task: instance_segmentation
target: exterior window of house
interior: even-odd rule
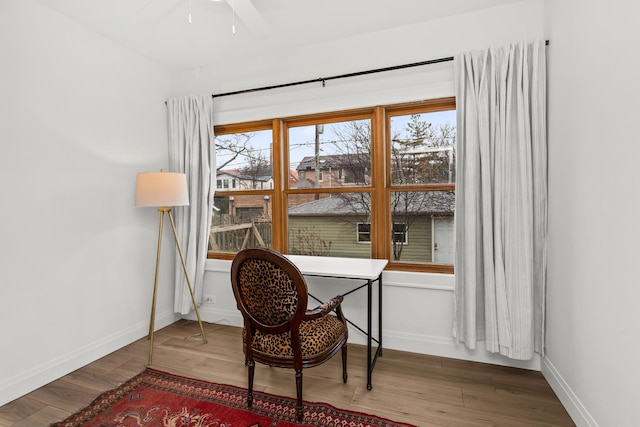
[[[228,179],[224,179],[223,182],[223,187],[224,189],[228,189],[229,187],[229,181]]]
[[[455,99],[446,99],[367,108],[350,111],[280,118],[266,121],[216,126],[217,173],[232,176],[232,188],[217,191],[209,257],[230,259],[241,248],[249,246],[268,246],[284,253],[324,256],[387,258],[389,269],[453,273],[453,217],[455,205],[455,144],[456,136]]]
[[[221,179],[217,179],[216,182],[216,186],[218,189],[222,188],[222,181]]]
[[[358,223],[357,226],[357,242],[360,243],[370,243],[371,241],[371,224],[369,223]]]
[[[400,223],[394,223],[393,226],[393,242],[397,243],[398,244],[406,244],[408,243],[407,238],[407,229],[406,224]]]
[[[357,229],[357,243],[371,243],[371,223],[356,223]],[[394,223],[393,226],[393,241],[400,244],[407,244],[407,229],[406,224]]]

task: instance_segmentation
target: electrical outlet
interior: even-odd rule
[[[216,302],[216,297],[213,295],[205,295],[204,298],[204,303],[215,304]]]

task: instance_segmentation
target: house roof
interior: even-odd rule
[[[318,157],[320,168],[324,170],[331,168],[349,167],[353,169],[354,167],[367,165],[370,163],[368,154],[337,154],[333,155],[322,155]],[[299,171],[306,170],[311,170],[315,169],[316,161],[316,156],[305,156],[299,163],[296,169]]]
[[[266,175],[250,176],[245,174],[241,174],[239,170],[221,170],[216,173],[217,178],[218,177],[226,175],[242,180],[258,181],[267,182],[272,179],[273,179],[271,175]]]
[[[239,178],[240,178],[240,175],[238,170],[219,170],[221,171],[217,171],[216,175],[217,177],[225,175],[234,177]]]
[[[367,215],[369,210],[365,204],[369,200],[364,200],[358,195],[364,193],[346,193],[343,198],[341,195],[334,195],[310,202],[291,207],[287,210],[290,216],[325,216],[348,215]],[[453,214],[455,207],[455,193],[452,191],[433,191],[429,192],[393,193],[399,196],[392,201],[396,207],[395,212],[405,212],[423,214]]]

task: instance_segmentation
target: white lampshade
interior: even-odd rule
[[[189,205],[189,201],[186,177],[184,173],[162,172],[145,172],[137,174],[136,187],[136,207],[158,207],[181,206]]]

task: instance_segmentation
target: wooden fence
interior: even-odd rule
[[[236,252],[248,247],[271,247],[272,237],[271,218],[244,218],[239,216],[226,215],[215,215],[212,221],[209,240],[209,250],[219,252]]]

